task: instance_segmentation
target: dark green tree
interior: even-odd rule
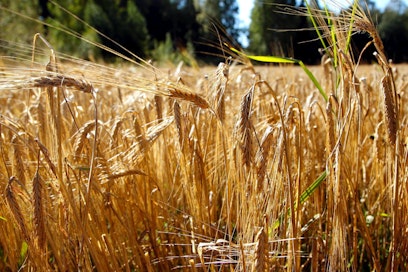
[[[271,54],[289,56],[293,56],[294,46],[296,39],[296,31],[300,26],[300,17],[286,14],[282,12],[282,5],[286,5],[294,7],[296,6],[296,0],[272,0],[260,1],[256,0],[251,15],[251,23],[249,29],[249,50],[254,53],[268,55],[266,54]]]
[[[223,58],[223,55],[221,47],[221,43],[225,41],[237,43],[239,37],[240,31],[236,20],[239,9],[236,0],[205,0],[201,1],[198,1],[199,8],[199,12],[197,16],[197,21],[201,26],[199,35],[200,39],[196,46],[197,50],[200,54],[200,57],[206,61],[213,62],[213,63],[218,62]]]
[[[52,46],[58,51],[70,54],[73,54],[80,57],[88,57],[82,54],[87,51],[87,48],[81,49],[84,44],[81,40],[74,38],[65,31],[75,33],[81,37],[86,30],[86,26],[83,24],[78,22],[76,18],[72,16],[58,6],[48,3],[49,17],[45,19],[46,22],[54,27],[48,27],[47,35],[46,37]],[[88,4],[88,0],[62,0],[57,3],[62,7],[69,11],[80,18],[84,18],[84,12]],[[87,37],[91,38],[88,32]]]
[[[408,54],[406,48],[407,43],[408,45],[408,9],[402,10],[396,10],[393,8],[387,8],[383,13],[380,18],[380,22],[378,26],[378,30],[381,38],[382,39],[387,57],[391,59],[395,62],[408,62]]]
[[[147,29],[150,37],[149,46],[149,57],[153,57],[155,61],[167,61],[172,60],[176,61],[182,59],[181,54],[185,54],[190,56],[194,55],[193,44],[198,38],[200,26],[196,19],[197,15],[196,5],[194,0],[156,0],[152,1],[142,0],[135,0],[136,4],[143,15],[146,19]],[[171,51],[173,56],[165,56],[164,53]]]
[[[271,35],[268,31],[268,26],[265,8],[263,2],[255,1],[254,6],[251,12],[251,22],[249,28],[249,45],[248,49],[256,54],[265,55],[272,54],[270,49],[268,40],[272,39]]]
[[[393,11],[399,13],[397,14],[402,14],[406,11],[407,7],[407,5],[406,1],[400,0],[389,0],[388,4],[387,4],[385,12],[386,11]]]
[[[174,4],[169,0],[134,0],[136,5],[145,19],[148,32],[151,38],[150,48],[152,47],[155,41],[165,41],[167,33],[173,28],[176,8]]]
[[[319,48],[322,46],[314,29],[312,23],[308,17],[304,16],[299,16],[293,21],[294,25],[293,24],[294,31],[289,32],[292,36],[290,43],[293,45],[293,54],[288,54],[287,56],[293,57],[296,59],[302,60],[304,63],[311,64],[315,64],[320,63],[321,59],[321,55],[319,52]],[[305,8],[303,1],[299,7],[301,8]]]
[[[237,3],[236,0],[224,0],[219,2],[221,14],[221,21],[222,25],[226,28],[228,34],[236,41],[238,40],[240,33],[241,30],[237,28],[237,17],[239,12],[239,8]]]
[[[115,41],[139,56],[143,57],[146,51],[149,38],[144,17],[139,11],[133,0],[112,1],[108,0],[101,0],[97,1],[93,0],[62,0],[59,4],[80,18],[84,19],[87,23],[111,39],[109,40],[98,34],[91,28],[80,22],[59,8],[52,5],[48,5],[50,12],[49,22],[57,27],[69,29],[76,32],[80,36],[92,42],[99,42],[119,52],[124,53],[122,49],[115,44],[111,40]],[[59,30],[50,29],[48,36],[50,40],[58,49],[68,53],[75,54],[81,57],[85,58],[100,54],[102,51],[102,56],[107,57],[112,55],[100,50],[88,43],[68,36]]]
[[[167,31],[172,35],[176,48],[182,47],[186,47],[188,43],[191,44],[197,40],[199,32],[200,26],[197,21],[197,10],[193,0],[188,0],[178,1],[174,0],[173,18],[171,28]]]
[[[10,43],[16,42],[21,43],[27,43],[31,44],[33,39],[34,34],[38,32],[44,32],[44,28],[41,24],[37,24],[22,17],[4,10],[0,10],[0,42],[5,43],[7,40],[8,45],[5,44],[1,46],[1,51],[9,51],[13,51],[13,46],[15,50],[15,46]],[[0,6],[19,12],[33,18],[39,18],[39,8],[37,0],[20,1],[8,0],[0,0]],[[8,46],[10,46],[9,50],[7,50]]]
[[[237,40],[239,36],[239,29],[237,29],[237,17],[239,10],[236,0],[205,0],[200,2],[200,12],[198,15],[198,20],[202,27],[203,33],[208,36],[208,33],[213,32],[215,26],[223,28],[232,39]]]
[[[142,57],[144,57],[146,52],[149,39],[149,35],[145,19],[134,2],[135,1],[129,0],[125,1],[120,1],[121,4],[117,6],[117,11],[111,10],[109,12],[109,16],[114,19],[110,21],[114,24],[114,28],[112,32],[109,36],[122,45],[133,52]],[[118,14],[115,17],[114,14]]]

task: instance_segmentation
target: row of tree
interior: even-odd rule
[[[318,49],[322,46],[320,42],[309,18],[304,16],[300,16],[288,15],[283,7],[288,6],[302,8],[306,7],[304,0],[300,1],[296,0],[281,0],[259,1],[255,0],[253,9],[251,15],[251,23],[249,29],[249,45],[248,50],[256,54],[265,55],[274,55],[294,57],[301,60],[306,63],[318,63],[321,57]],[[373,1],[369,0],[357,0],[362,8],[370,15],[375,24],[383,42],[387,56],[395,62],[408,62],[408,51],[405,49],[408,41],[408,9],[403,0],[389,0],[388,4],[384,10],[379,10]],[[375,59],[372,53],[376,50],[373,45],[362,51],[370,40],[370,38],[367,33],[355,33],[352,37],[352,44],[356,58],[363,52],[362,61],[370,62]],[[340,10],[339,13],[345,12]],[[312,0],[310,2],[317,2]]]
[[[102,57],[109,60],[109,55],[89,43],[67,36],[66,29],[87,40],[100,43],[116,50],[123,51],[115,42],[144,58],[152,58],[157,61],[189,61],[196,59],[209,62],[222,60],[220,48],[223,41],[234,42],[245,34],[250,41],[247,50],[254,54],[287,56],[300,59],[307,63],[317,63],[320,58],[318,51],[319,44],[314,31],[297,31],[303,29],[313,29],[310,20],[305,16],[294,16],[283,13],[280,5],[288,5],[294,7],[304,6],[304,2],[293,0],[255,0],[251,16],[251,23],[248,29],[239,29],[238,8],[236,0],[75,0],[61,0],[56,3],[46,0],[34,0],[24,1],[0,0],[0,4],[3,8],[0,15],[0,25],[4,31],[0,32],[1,40],[14,41],[21,40],[23,36],[28,42],[35,32],[42,32],[51,44],[60,51],[86,58],[95,58]],[[389,57],[396,62],[408,61],[408,53],[405,49],[408,37],[408,10],[401,0],[393,0],[382,13],[371,2],[369,6],[371,14],[375,19]],[[369,37],[357,34],[354,38],[356,44],[364,44]],[[38,23],[11,12],[11,9],[35,19]],[[77,18],[83,19],[87,24],[81,23]],[[290,29],[295,31],[281,31]],[[46,27],[39,23],[44,22]]]

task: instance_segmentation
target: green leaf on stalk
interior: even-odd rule
[[[322,95],[326,102],[328,101],[328,97],[327,95],[316,78],[310,70],[306,67],[304,63],[300,60],[289,58],[273,56],[258,56],[248,55],[232,47],[229,47],[232,51],[236,53],[244,56],[249,59],[261,62],[270,63],[281,63],[296,64],[300,66],[311,80],[320,93]]]
[[[325,171],[320,174],[320,175],[309,187],[305,189],[305,191],[301,194],[300,199],[300,204],[303,204],[316,190],[320,185],[326,178],[327,176],[327,172]],[[278,228],[281,223],[283,219],[283,213],[279,218],[279,219],[275,221],[275,222],[272,226],[272,230]],[[288,216],[291,212],[289,208],[287,211]],[[297,206],[296,202],[295,204],[295,208]]]

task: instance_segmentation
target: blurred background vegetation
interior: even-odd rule
[[[220,48],[221,42],[228,42],[242,47],[251,54],[273,55],[293,57],[309,64],[319,63],[321,56],[318,51],[319,43],[310,21],[307,17],[289,15],[284,12],[281,4],[297,7],[305,7],[304,1],[288,0],[255,0],[251,16],[251,23],[248,29],[239,28],[238,5],[236,0],[61,0],[57,3],[65,8],[113,40],[122,45],[142,58],[151,59],[158,63],[175,63],[183,61],[190,65],[196,62],[213,63],[223,60]],[[42,33],[54,48],[59,51],[87,59],[102,59],[106,61],[114,61],[115,59],[96,47],[67,35],[60,29],[70,29],[86,39],[97,42],[119,51],[124,51],[116,45],[47,0],[0,0],[1,9],[0,14],[0,41],[3,45],[0,50],[13,50],[12,42],[31,43],[33,36],[36,32]],[[408,52],[406,48],[408,36],[408,9],[402,0],[392,0],[384,10],[377,9],[373,2],[368,2],[367,6],[383,40],[389,58],[396,62],[408,62]],[[368,40],[368,36],[363,32],[353,36],[353,42],[357,57]],[[12,10],[57,27],[46,27],[10,12]],[[364,52],[363,61],[371,62],[373,47]],[[248,38],[248,45],[242,46],[237,42],[244,36]]]

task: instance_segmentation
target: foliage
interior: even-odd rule
[[[379,24],[378,29],[386,49],[386,53],[388,57],[397,62],[408,62],[408,56],[406,48],[406,44],[408,44],[408,10],[406,7],[405,9],[396,11],[388,7],[381,15]]]
[[[170,34],[172,46],[175,52],[186,52],[187,47],[193,50],[196,58],[209,62],[219,62],[223,56],[220,46],[225,40],[237,47],[238,36],[243,35],[243,30],[238,28],[237,19],[238,8],[236,0],[185,0],[181,1],[165,0],[156,1],[138,0],[111,1],[105,0],[62,0],[57,3],[88,23],[88,27],[49,0],[33,1],[18,1],[0,0],[3,8],[0,24],[4,26],[0,38],[9,41],[30,41],[35,33],[41,32],[55,49],[85,58],[108,58],[113,56],[91,45],[87,42],[99,43],[123,53],[123,49],[116,45],[112,40],[120,44],[140,57],[158,57],[149,54],[158,50],[154,47],[167,43],[167,34]],[[301,60],[307,64],[317,64],[321,57],[317,49],[322,46],[315,32],[306,30],[313,29],[313,16],[293,16],[297,9],[302,10],[310,2],[289,0],[269,0],[267,1],[255,1],[251,16],[252,20],[249,29],[249,53],[259,55],[276,55],[290,57]],[[386,48],[386,54],[395,62],[408,61],[408,54],[402,45],[407,41],[407,12],[403,2],[399,0],[395,0],[383,11],[379,11],[371,0],[366,4],[360,1],[360,5],[376,19],[376,23]],[[350,39],[356,61],[363,51],[362,61],[369,62],[376,61],[372,55],[374,48],[363,49],[368,40],[367,35],[356,33]],[[72,32],[78,37],[83,37],[86,41],[68,39]],[[34,19],[23,18],[16,13],[22,13]],[[5,8],[13,9],[15,13],[6,12]],[[41,21],[51,25],[43,26]],[[100,33],[96,32],[92,27],[96,28]],[[68,36],[64,31],[71,32]],[[105,34],[109,39],[99,33]],[[331,12],[326,10],[327,15]]]
[[[298,28],[298,22],[300,17],[296,17],[292,15],[284,14],[282,5],[287,5],[292,7],[296,7],[296,1],[292,0],[272,0],[268,1],[255,1],[251,16],[251,24],[249,30],[249,37],[250,43],[248,49],[256,54],[265,55],[269,55],[271,54],[276,55],[293,56],[293,47],[295,39],[294,39],[296,32],[293,31]],[[279,32],[285,30],[287,32]],[[293,30],[290,32],[287,30]]]
[[[51,45],[57,50],[64,52],[69,52],[84,58],[89,57],[86,55],[82,55],[87,53],[89,47],[80,41],[82,40],[77,39],[67,42],[71,34],[65,32],[60,30],[68,30],[75,33],[80,36],[86,32],[86,26],[78,22],[74,16],[70,16],[62,9],[54,5],[48,5],[50,17],[44,18],[45,22],[54,27],[48,27],[47,30],[46,36]],[[73,1],[63,0],[58,3],[68,10],[73,14],[81,18],[84,18],[84,12],[93,10],[96,6],[90,3],[86,0],[75,0]],[[86,37],[96,37],[98,36],[87,33]],[[93,56],[93,51],[89,53]],[[85,45],[85,48],[81,47]]]
[[[121,43],[121,45],[143,57],[147,49],[147,43],[149,38],[144,17],[142,16],[137,7],[132,1],[128,1],[124,4],[113,1],[103,1],[83,0],[62,2],[58,3],[80,18],[84,19],[88,25],[87,27],[72,16],[67,16],[66,12],[60,8],[54,5],[49,4],[51,16],[47,20],[53,25],[59,27],[63,26],[73,31],[95,43],[102,43],[111,48],[121,51],[111,40]],[[74,52],[84,58],[95,55],[99,55],[101,52],[93,46],[89,46],[89,42],[84,42],[80,40],[67,42],[67,36],[58,29],[50,28],[48,38],[53,45],[65,52]],[[111,39],[109,39],[101,36],[94,30],[96,29]],[[105,51],[104,56],[110,57]]]
[[[319,91],[325,101],[328,101],[328,97],[327,95],[318,81],[311,71],[306,67],[302,61],[294,59],[282,57],[270,56],[257,56],[247,55],[238,51],[234,48],[231,48],[231,50],[242,55],[246,58],[257,61],[266,63],[289,64],[296,64],[300,66]]]
[[[199,6],[199,12],[197,15],[197,21],[201,27],[199,31],[199,39],[196,48],[197,51],[203,59],[214,64],[220,61],[220,57],[223,57],[220,46],[224,39],[233,42],[238,41],[239,30],[237,29],[236,16],[238,12],[238,8],[236,0],[206,0],[201,2]]]
[[[191,43],[188,43],[186,48],[180,49],[182,50],[175,49],[172,40],[170,33],[167,33],[165,42],[156,42],[153,50],[150,54],[154,62],[160,65],[167,65],[176,64],[182,62],[189,66],[195,66],[194,59],[194,54],[193,49]]]
[[[200,21],[203,26],[203,30],[208,36],[208,33],[213,31],[213,24],[217,25],[222,26],[231,37],[236,40],[238,39],[239,31],[236,27],[236,17],[238,13],[238,8],[236,0],[204,0],[201,8]]]
[[[26,19],[16,14],[6,10],[2,9],[0,12],[0,42],[3,43],[7,41],[10,47],[9,49],[3,45],[0,50],[5,51],[12,50],[14,42],[21,43],[28,43],[32,42],[33,35],[37,32],[41,32],[45,30],[42,25],[36,24],[28,24]],[[22,1],[4,0],[0,0],[0,7],[21,12],[27,16],[37,18],[38,3],[34,0]]]

